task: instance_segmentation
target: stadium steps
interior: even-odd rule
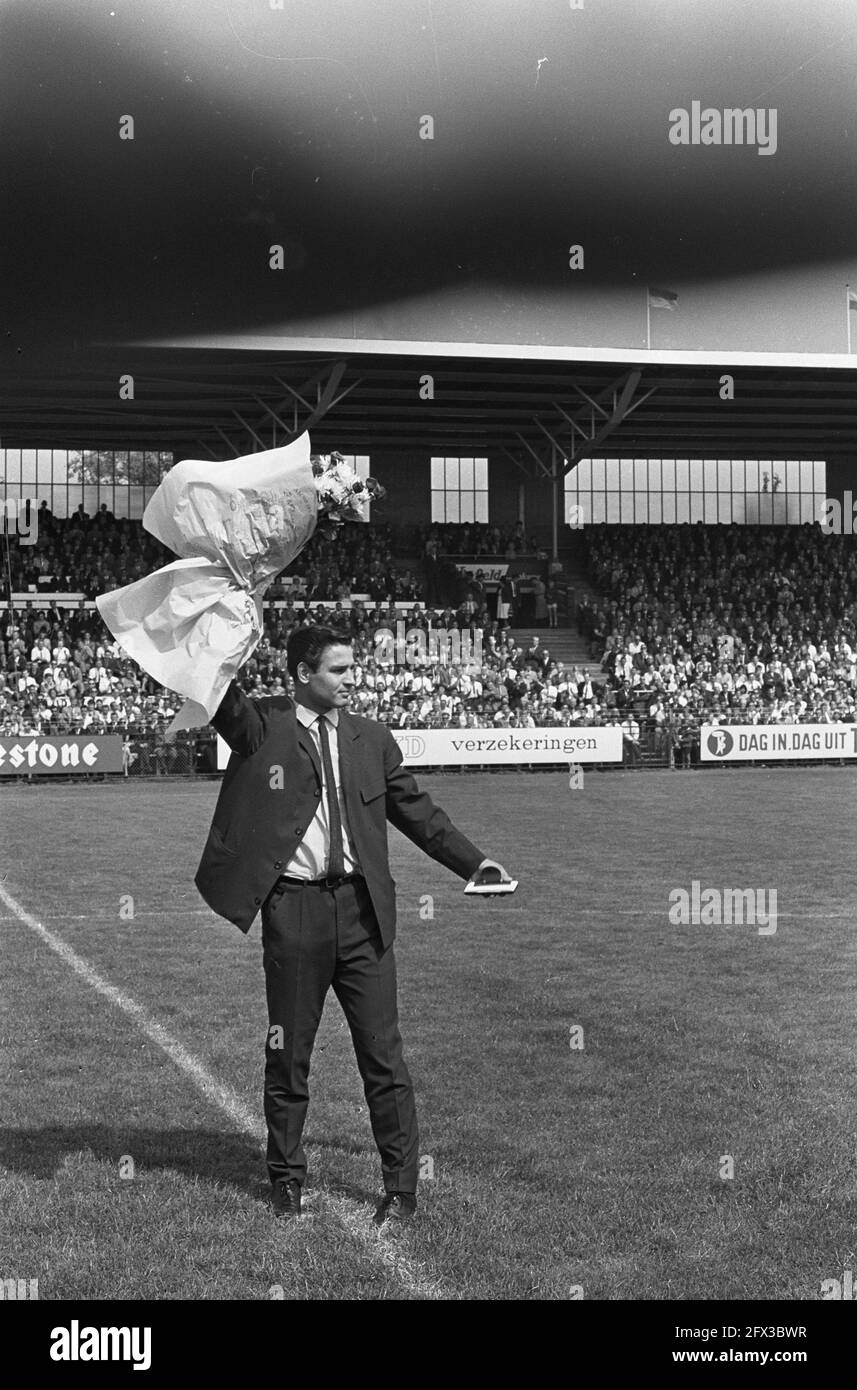
[[[558,614],[561,625],[556,628],[516,626],[511,631],[516,644],[526,649],[535,634],[539,636],[540,646],[547,649],[552,657],[566,666],[577,665],[593,679],[604,679],[599,662],[590,657],[586,640],[578,631],[574,620],[575,604],[585,597],[597,601],[601,597],[584,572],[582,561],[570,547],[564,547],[560,556],[563,572],[554,576],[560,588],[567,587],[567,599],[560,598]]]
[[[572,609],[573,604],[585,598],[598,602],[603,597],[588,578],[583,567],[582,560],[571,551],[566,551],[562,556],[564,571],[563,581],[567,584],[569,591],[569,609]]]
[[[549,651],[552,658],[568,666],[576,665],[587,672],[590,678],[604,679],[599,663],[590,658],[585,640],[575,629],[568,627],[558,627],[554,629],[539,627],[509,629],[510,633],[516,645],[521,647],[526,651],[534,636],[538,635],[540,647]]]

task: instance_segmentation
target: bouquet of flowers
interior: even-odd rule
[[[311,464],[316,488],[318,493],[320,518],[317,530],[328,538],[334,539],[338,530],[345,522],[362,519],[363,509],[370,501],[382,501],[386,495],[386,491],[376,479],[370,476],[363,480],[350,467],[341,453],[335,452],[328,455],[311,455]]]
[[[222,462],[182,460],[168,472],[144,509],[143,527],[181,558],[129,585],[96,597],[96,606],[118,643],[156,681],[186,698],[169,727],[168,733],[210,722],[230,682],[255,649],[263,633],[263,595],[274,579],[298,555],[318,528],[334,537],[344,522],[360,518],[367,500],[383,498],[384,490],[374,479],[360,480],[341,455],[311,456],[307,433],[287,446]]]

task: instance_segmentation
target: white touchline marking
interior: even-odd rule
[[[212,1104],[224,1112],[236,1127],[263,1147],[266,1139],[265,1127],[232,1089],[222,1083],[135,1000],[107,980],[67,943],[30,914],[8,891],[0,879],[0,898],[13,915],[6,920],[18,920],[43,940],[73,971],[96,991],[133,1020],[142,1033],[166,1053]],[[456,1297],[424,1276],[416,1262],[399,1253],[394,1242],[368,1220],[363,1208],[346,1196],[316,1189],[314,1194],[362,1246],[369,1257],[381,1261],[414,1295],[429,1300],[450,1300]]]
[[[153,917],[164,916],[175,917],[185,915],[212,917],[210,908],[198,909],[182,909],[170,907],[158,908],[160,907],[145,909],[135,909],[134,918],[128,920],[135,922],[142,917]],[[56,919],[57,921],[72,922],[82,921],[91,922],[118,922],[118,914],[100,914],[96,913],[80,914],[56,913],[45,913],[41,915],[44,920]],[[15,913],[7,916],[0,914],[0,921],[8,921],[19,920]]]
[[[339,1220],[353,1238],[361,1244],[370,1258],[380,1258],[386,1267],[392,1270],[407,1288],[421,1298],[429,1300],[451,1300],[457,1298],[439,1284],[424,1277],[415,1262],[402,1255],[397,1249],[394,1241],[371,1223],[367,1223],[360,1210],[354,1202],[343,1194],[323,1192],[324,1205],[335,1213]],[[316,1151],[309,1147],[308,1155]]]

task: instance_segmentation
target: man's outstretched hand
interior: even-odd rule
[[[503,866],[496,861],[487,858],[482,861],[469,880],[469,884],[474,884],[478,882],[483,871],[487,868],[499,869],[501,882],[511,882],[511,875],[507,872]]]

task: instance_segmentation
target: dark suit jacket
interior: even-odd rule
[[[195,882],[208,906],[246,933],[294,853],[315,813],[322,793],[321,768],[313,737],[297,720],[294,702],[287,696],[251,699],[232,681],[211,723],[232,749]],[[397,743],[385,725],[340,709],[338,735],[341,772],[349,824],[361,871],[365,877],[385,946],[394,939],[396,924],[395,883],[389,871],[386,821],[390,822],[432,858],[466,880],[487,856],[472,844],[420,788],[405,766]]]

